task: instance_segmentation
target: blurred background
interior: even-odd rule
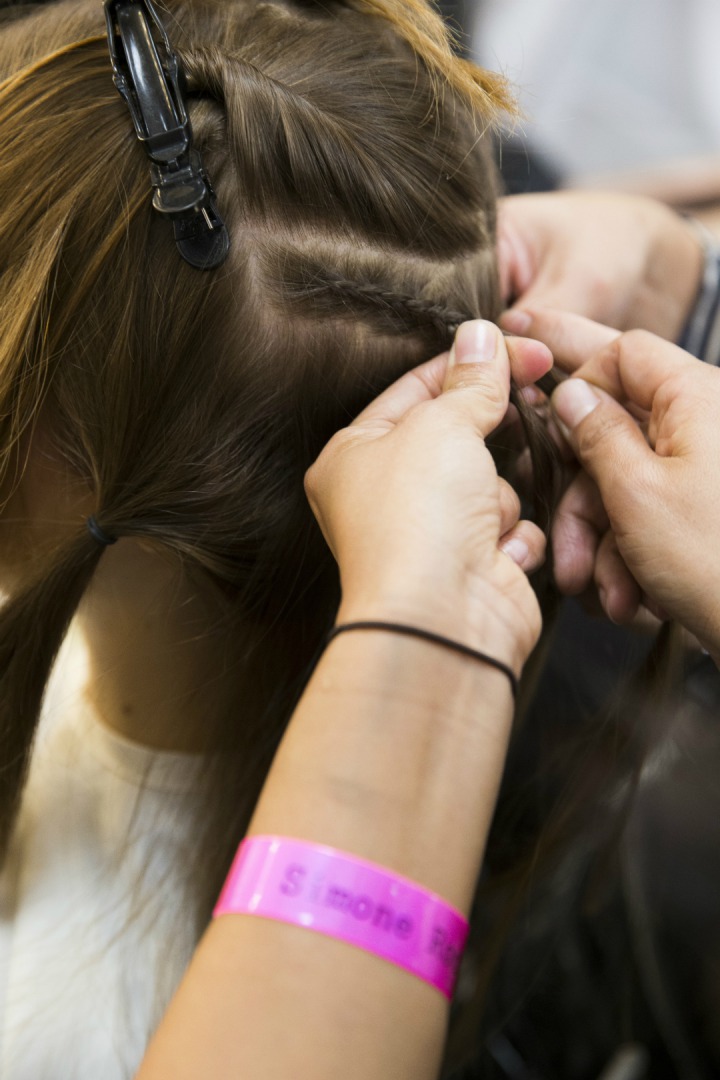
[[[537,893],[513,932],[496,985],[498,1012],[487,1019],[483,1043],[494,1064],[481,1077],[538,1080],[561,1076],[581,1080],[711,1080],[720,1076],[720,927],[717,899],[720,882],[720,675],[705,655],[687,652],[682,699],[648,713],[651,750],[631,782],[636,785],[621,829],[605,850],[593,840],[588,841],[585,865],[562,864],[544,899]],[[720,0],[440,0],[446,17],[462,29],[460,48],[483,66],[503,72],[515,87],[524,117],[498,141],[498,158],[508,193],[582,187],[647,194],[701,220],[720,236]],[[616,688],[629,672],[654,663],[650,639],[591,617],[573,600],[563,602],[535,697],[511,750],[505,784],[507,793],[552,775],[554,756],[575,737],[585,750],[584,768],[603,767],[602,738]],[[609,752],[613,768],[619,767],[630,743]]]
[[[443,5],[448,17],[463,29],[463,47],[480,64],[504,72],[517,89],[525,117],[508,136],[503,165],[509,188],[515,192],[557,187],[590,187],[647,193],[720,226],[720,0],[451,0]]]

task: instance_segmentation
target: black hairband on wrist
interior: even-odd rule
[[[104,5],[114,82],[130,111],[137,135],[149,157],[152,184],[154,188],[153,208],[173,221],[175,239],[180,255],[193,267],[206,270],[216,268],[225,260],[229,250],[228,232],[215,204],[215,195],[199,154],[192,144],[192,133],[184,96],[184,74],[159,16],[151,0],[106,0]]]
[[[327,635],[326,644],[330,643],[336,637],[345,632],[357,630],[382,630],[414,637],[443,646],[459,654],[464,655],[493,667],[504,674],[509,680],[513,697],[517,697],[518,687],[518,679],[513,670],[505,663],[480,651],[431,631],[409,625],[380,621],[360,621],[336,626]]]

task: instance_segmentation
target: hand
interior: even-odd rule
[[[534,570],[544,559],[545,540],[537,526],[519,519],[519,501],[510,487],[499,479],[484,440],[503,420],[507,412],[511,363],[517,383],[529,384],[546,372],[553,361],[548,350],[536,342],[506,341],[492,323],[474,322],[460,327],[452,352],[408,373],[373,403],[356,421],[333,438],[307,475],[306,486],[311,505],[340,567],[343,595],[343,618],[391,618],[408,621],[454,636],[509,663],[518,671],[536,642],[540,628],[540,612],[524,571]]]
[[[533,330],[556,345],[561,364],[575,373],[554,392],[551,406],[587,475],[568,490],[553,534],[562,574],[573,574],[576,589],[595,578],[609,613],[628,620],[645,592],[652,602],[687,627],[717,657],[720,653],[720,567],[712,555],[715,537],[720,533],[720,479],[716,464],[720,457],[720,372],[646,332],[636,331],[621,335],[576,316],[540,312],[533,321]]]
[[[524,308],[528,305],[568,310],[621,330],[646,329],[673,341],[679,337],[700,284],[703,266],[702,246],[691,226],[673,211],[650,199],[626,195],[575,192],[505,198],[501,203],[498,233],[498,250],[503,296],[516,306],[501,319],[501,325],[511,333],[526,334]]]

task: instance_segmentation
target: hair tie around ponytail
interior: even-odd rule
[[[114,545],[117,542],[118,538],[107,533],[99,524],[93,515],[87,519],[86,525],[89,532],[98,545],[104,548]]]

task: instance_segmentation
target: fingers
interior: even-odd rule
[[[497,547],[527,573],[531,573],[543,564],[546,552],[546,537],[539,527],[527,520],[520,520],[521,506],[520,499],[510,484],[502,478],[498,478],[498,494],[500,509],[500,537]]]
[[[617,399],[647,411],[651,410],[654,396],[666,379],[698,363],[681,349],[645,331],[637,330],[623,334],[578,315],[542,308],[525,308],[504,313],[500,320],[502,327],[510,332],[535,336],[550,348],[557,365],[567,372],[576,372],[582,367],[582,377],[600,387]]]
[[[553,527],[554,574],[559,590],[566,595],[581,595],[594,583],[602,609],[613,622],[624,624],[631,622],[636,615],[642,599],[640,589],[621,556],[597,487],[587,474],[581,470],[568,488],[559,505]]]
[[[583,592],[593,580],[597,551],[602,537],[609,527],[607,516],[596,484],[584,471],[580,471],[568,487],[558,505],[552,529],[554,575],[559,590],[566,595],[577,595]]]
[[[501,536],[510,531],[519,522],[521,510],[520,499],[510,484],[502,478],[498,478],[498,493],[500,512],[500,526],[499,531]]]
[[[601,325],[581,316],[546,308],[523,308],[505,312],[499,319],[501,327],[510,333],[536,338],[548,346],[558,366],[569,373],[575,371],[589,359],[620,336],[618,331]]]
[[[662,386],[676,376],[690,370],[703,371],[702,365],[683,350],[645,331],[632,331],[617,337],[596,354],[590,357],[581,372],[582,378],[592,383],[616,399],[648,412],[652,410],[654,398]]]
[[[500,538],[497,546],[527,573],[533,572],[544,562],[546,551],[546,538],[541,529],[533,523],[526,520],[520,520],[521,502],[513,487],[504,479],[498,478],[498,495],[500,510]]]
[[[541,529],[531,521],[521,520],[515,527],[501,537],[498,546],[501,551],[510,558],[524,571],[529,574],[539,568],[544,562],[546,551],[546,539]]]
[[[390,428],[394,426],[413,408],[436,397],[441,393],[447,367],[448,354],[444,353],[408,372],[390,386],[363,410],[354,421],[352,426],[362,426],[369,425]]]
[[[437,397],[446,389],[460,385],[464,377],[460,369],[453,378],[448,379],[448,366],[454,363],[461,369],[477,362],[477,339],[486,332],[480,329],[490,326],[497,335],[493,324],[478,320],[464,324],[458,330],[451,354],[444,353],[405,374],[372,402],[354,421],[355,425],[370,425],[390,428],[397,424],[410,410],[422,403]],[[535,382],[551,369],[553,361],[551,352],[542,342],[529,339],[508,339],[505,346],[507,359],[497,370],[503,369],[509,361],[512,376],[518,385],[526,386]]]
[[[603,537],[598,547],[594,576],[601,604],[608,617],[615,623],[624,624],[632,622],[638,611],[642,598],[641,590],[627,567],[618,549],[616,539],[613,533],[608,530]]]
[[[523,308],[529,303],[581,312],[591,312],[597,305],[593,302],[599,277],[603,276],[593,264],[594,246],[592,236],[577,243],[578,225],[577,197],[566,192],[561,195],[515,195],[501,199],[498,206],[497,251],[501,295],[506,305],[517,299]],[[578,217],[587,225],[589,215],[582,208]]]
[[[506,303],[514,296],[522,296],[531,286],[535,273],[535,269],[530,249],[513,219],[513,214],[518,202],[505,199],[498,204],[497,249],[501,296]]]
[[[510,382],[510,360],[504,337],[493,323],[481,320],[459,326],[450,355],[443,388],[444,406],[457,417],[463,416],[472,422],[477,432],[484,438],[497,428],[508,410]]]
[[[606,508],[610,511],[618,491],[627,487],[638,468],[645,466],[652,470],[654,462],[654,455],[637,424],[627,411],[607,394],[579,378],[571,378],[562,383],[554,392],[551,402],[556,416],[565,429],[568,438],[580,462],[598,486]]]
[[[546,344],[538,340],[522,337],[506,337],[506,346],[509,354],[512,378],[519,387],[527,387],[535,383],[553,367],[553,354]]]

